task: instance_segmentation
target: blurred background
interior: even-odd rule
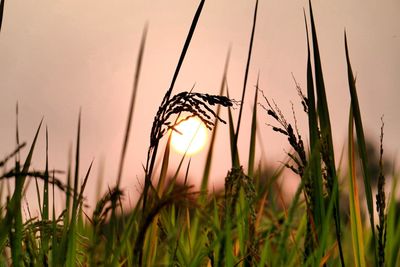
[[[41,117],[49,130],[49,167],[66,171],[70,146],[74,148],[79,109],[82,108],[81,173],[82,177],[94,158],[94,166],[87,190],[89,204],[93,203],[99,188],[102,192],[115,185],[118,165],[132,89],[133,77],[142,30],[147,22],[149,27],[132,128],[122,184],[132,202],[141,190],[150,132],[154,116],[169,85],[193,16],[199,2],[194,0],[145,1],[133,0],[106,1],[102,0],[71,1],[31,0],[6,1],[0,42],[0,159],[15,149],[16,105],[18,101],[20,141],[31,142]],[[378,148],[382,114],[385,122],[384,148],[386,157],[393,162],[399,150],[400,46],[400,2],[395,0],[377,1],[339,1],[313,1],[313,5],[335,145],[341,152],[346,140],[350,99],[348,89],[343,34],[346,29],[352,66],[357,78],[357,88],[367,138]],[[253,100],[258,73],[260,73],[260,87],[270,99],[274,99],[288,120],[292,120],[291,101],[294,106],[300,131],[306,136],[307,124],[292,75],[300,86],[306,90],[306,34],[303,9],[308,13],[308,0],[294,1],[260,0],[247,95],[243,105],[244,116],[239,137],[239,151],[243,156],[242,163],[246,169]],[[190,90],[195,84],[194,91],[218,95],[227,51],[231,47],[228,82],[231,97],[238,100],[241,96],[255,1],[221,0],[206,2],[190,47],[176,84],[174,93]],[[265,124],[272,122],[260,108],[258,117],[259,127],[257,159],[262,165],[279,166],[285,158],[286,140]],[[228,128],[224,125],[218,128],[210,189],[220,187],[230,166]],[[198,185],[202,174],[206,151],[193,156],[189,174],[191,183]],[[44,169],[45,155],[45,132],[42,129],[32,165],[37,169]],[[288,174],[283,182],[289,185],[288,192],[295,190],[293,182],[299,179]],[[174,155],[171,161],[171,172],[175,171],[181,155]],[[227,113],[224,109],[221,116],[227,120]],[[237,108],[234,112],[235,119],[239,113]],[[337,162],[341,156],[336,153]]]

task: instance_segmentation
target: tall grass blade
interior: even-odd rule
[[[201,197],[203,198],[206,193],[207,189],[208,183],[211,167],[211,165],[213,157],[213,153],[215,141],[216,136],[219,123],[219,121],[216,117],[215,122],[210,141],[210,144],[207,153],[206,161],[204,169],[203,176],[200,189],[201,191]],[[230,50],[229,48],[225,62],[224,70],[220,88],[219,94],[221,97],[224,93],[224,88],[225,90],[228,69],[230,57]],[[219,116],[221,107],[218,105],[216,112],[217,116]]]
[[[64,217],[64,225],[68,226],[70,217],[72,190],[72,184],[71,186],[72,180],[72,160],[73,162],[72,155],[72,149],[73,151],[72,144],[69,148],[68,153],[68,158],[67,177],[67,189],[65,193],[66,197],[65,202],[65,208],[67,212],[66,213]]]
[[[319,137],[318,120],[315,105],[315,98],[313,76],[311,63],[309,38],[307,22],[305,13],[304,12],[306,30],[307,40],[307,95],[308,101],[307,105],[308,109],[308,124],[309,128],[310,148],[311,157],[315,159],[309,163],[312,165],[310,168],[310,170],[313,195],[313,203],[315,204],[315,208],[313,210],[313,217],[315,224],[317,228],[317,236],[319,236],[321,232],[322,219],[324,216],[324,204],[322,192],[323,192],[323,185],[321,169],[321,162],[319,148],[320,148],[319,141]]]
[[[254,37],[256,24],[257,16],[258,4],[258,0],[256,0],[256,2],[254,12],[252,29],[248,54],[245,73],[243,87],[242,92],[241,103],[239,111],[238,121],[236,126],[234,146],[234,149],[237,150],[237,146],[240,127],[242,117],[242,113],[245,97],[247,86],[248,73],[249,73],[251,57],[252,53]]]
[[[259,75],[257,81],[257,82],[254,99],[252,116],[252,120],[250,138],[249,158],[248,161],[248,176],[253,179],[254,171],[255,151],[256,147],[256,143],[257,125],[257,112],[258,100],[259,80]]]
[[[46,156],[45,171],[44,176],[43,197],[42,218],[42,220],[46,223],[49,219],[49,191],[48,193],[49,185],[49,179],[48,158],[48,129],[46,126]],[[49,239],[48,232],[46,228],[47,227],[43,227],[41,235],[42,240],[41,241],[41,248],[43,253],[42,258],[43,264],[47,264],[46,259],[47,258],[48,246]]]
[[[228,116],[229,134],[230,142],[231,156],[232,166],[239,166],[240,164],[240,162],[238,150],[235,141],[236,136],[235,131],[232,113],[231,107],[228,107]],[[226,89],[227,91],[227,95],[228,99],[230,97],[229,93],[229,89],[227,85]]]
[[[163,159],[162,161],[160,175],[158,183],[157,188],[158,197],[161,198],[163,194],[165,184],[167,177],[168,168],[169,164],[170,149],[171,137],[171,133],[168,137],[167,143],[165,149]]]
[[[179,60],[175,71],[169,88],[167,92],[166,96],[163,101],[163,103],[168,101],[172,92],[173,89],[181,67],[188,49],[195,30],[202,11],[205,1],[206,0],[201,0],[201,1],[197,9],[193,19],[192,22],[191,26],[183,47]]]
[[[207,199],[208,191],[208,183],[210,175],[212,161],[213,159],[213,154],[215,143],[219,122],[218,118],[215,118],[213,131],[212,131],[205,164],[201,183],[200,190],[199,204],[205,204]],[[222,77],[219,94],[221,96],[223,96],[227,81],[227,76],[230,59],[231,49],[229,49],[226,56],[223,74]],[[200,216],[195,216],[193,220],[192,233],[193,240],[197,240],[198,236],[199,224]],[[219,118],[221,109],[220,105],[218,105],[216,112],[217,117]]]
[[[18,148],[20,146],[19,135],[19,106],[17,101],[16,108],[16,144]],[[19,149],[15,155],[16,166],[16,170],[17,168],[19,171],[20,159],[20,153]]]
[[[342,246],[341,241],[341,237],[339,205],[339,193],[338,186],[338,180],[336,172],[334,152],[330,119],[326,95],[323,75],[316,32],[311,2],[309,0],[310,15],[311,21],[312,39],[314,55],[315,75],[317,98],[317,109],[319,118],[321,135],[323,147],[322,149],[323,159],[326,165],[328,174],[327,180],[328,184],[327,184],[330,197],[334,199],[334,206],[333,208],[336,231],[336,236],[338,244],[340,258],[342,266],[345,266]]]
[[[75,266],[76,252],[76,231],[79,199],[78,198],[79,171],[80,151],[80,142],[81,120],[81,110],[79,113],[76,144],[75,165],[74,183],[73,192],[73,196],[71,219],[68,231],[67,238],[68,245],[66,255],[66,266]]]
[[[88,180],[93,164],[93,160],[90,164],[85,176],[82,184],[80,190],[79,195],[77,199],[78,199],[78,206],[81,207],[83,203],[82,204],[83,198],[83,194]]]
[[[21,262],[22,246],[22,237],[23,229],[21,209],[21,201],[23,196],[22,193],[26,178],[31,162],[34,150],[38,135],[39,134],[43,119],[42,118],[39,125],[34,138],[30,149],[21,172],[19,172],[18,161],[17,162],[15,180],[15,186],[13,195],[7,206],[7,212],[5,217],[0,223],[0,249],[3,251],[5,245],[7,234],[8,232],[10,234],[10,238],[12,257],[13,262],[14,266],[18,266]]]
[[[137,60],[136,65],[136,69],[134,77],[133,88],[131,97],[129,110],[127,122],[125,131],[125,135],[121,153],[119,166],[117,178],[117,188],[119,188],[120,183],[122,175],[124,162],[129,139],[132,122],[133,114],[136,100],[136,96],[137,92],[143,57],[148,27],[147,24],[143,31]]]
[[[375,228],[373,206],[372,190],[370,180],[370,175],[365,140],[358,99],[354,78],[350,62],[348,50],[346,32],[344,36],[345,41],[346,63],[347,61],[348,79],[349,87],[351,98],[351,105],[356,131],[358,148],[359,150],[359,155],[361,159],[363,175],[365,192],[366,197],[372,235],[372,246],[374,253],[375,266],[378,266],[378,259],[376,245],[376,241]]]
[[[350,190],[349,194],[350,216],[350,223],[351,229],[353,250],[354,256],[354,262],[356,267],[362,267],[366,266],[365,259],[365,254],[361,217],[361,213],[358,193],[358,189],[356,177],[356,166],[354,146],[354,133],[353,113],[350,108],[349,124],[348,135],[348,150],[349,172],[349,186]]]
[[[52,185],[52,200],[53,198],[52,207],[52,232],[51,241],[52,247],[51,252],[52,260],[52,264],[55,265],[54,263],[56,262],[58,247],[59,246],[58,244],[56,232],[57,231],[56,226],[56,222],[55,201],[55,197],[54,182]],[[53,177],[55,177],[55,174],[53,170]]]
[[[193,19],[186,39],[175,71],[169,88],[166,93],[161,103],[160,107],[161,107],[170,100],[170,97],[182,65],[186,54],[193,36],[195,30],[203,8],[205,1],[206,0],[202,0],[199,5],[197,9]],[[145,184],[143,192],[142,205],[143,212],[145,212],[148,192],[151,184],[151,180],[155,162],[158,149],[158,142],[156,142],[153,147],[149,147],[148,157],[145,170],[146,170]]]
[[[295,212],[298,207],[298,203],[300,199],[301,194],[303,190],[304,185],[304,181],[302,179],[300,183],[301,184],[299,184],[295,194],[292,201],[288,212],[287,217],[284,222],[283,229],[278,242],[278,251],[279,255],[284,255],[286,254],[285,247],[285,242],[289,239],[289,235],[292,223],[294,218]],[[279,265],[281,266],[285,266],[284,262],[285,264],[286,258],[282,256],[283,257],[277,257],[277,259],[281,261]]]
[[[379,172],[377,189],[376,200],[376,209],[378,213],[378,223],[377,227],[378,243],[377,245],[378,249],[378,262],[381,267],[385,266],[385,249],[387,238],[387,209],[386,202],[385,185],[386,179],[384,174],[383,149],[384,126],[383,117],[381,119],[382,124],[381,126],[380,145]]]

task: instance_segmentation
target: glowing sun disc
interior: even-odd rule
[[[207,139],[207,130],[203,122],[199,118],[193,117],[187,120],[183,121],[176,127],[175,127],[177,131],[172,131],[171,141],[171,145],[174,150],[180,154],[193,155],[201,151],[204,147],[206,143]]]

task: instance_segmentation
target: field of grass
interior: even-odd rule
[[[399,266],[400,230],[395,196],[397,171],[391,173],[392,187],[390,192],[385,192],[385,175],[383,163],[383,121],[381,131],[380,161],[373,164],[380,165],[379,177],[371,177],[370,167],[372,159],[367,152],[355,81],[350,61],[350,50],[344,33],[344,55],[347,61],[348,88],[350,97],[347,148],[342,157],[343,164],[336,165],[334,153],[339,153],[333,143],[330,119],[315,25],[311,5],[305,18],[306,38],[308,50],[306,88],[297,87],[301,104],[308,119],[308,133],[299,134],[295,114],[291,124],[274,102],[257,85],[252,118],[242,118],[243,102],[245,98],[257,18],[258,0],[255,6],[241,101],[230,100],[225,71],[221,80],[220,95],[213,95],[191,91],[174,94],[173,89],[193,36],[205,1],[201,0],[194,16],[169,88],[162,100],[152,125],[142,193],[132,210],[124,209],[122,203],[124,196],[120,184],[130,133],[132,119],[146,39],[147,28],[144,29],[136,66],[135,79],[115,186],[98,200],[90,215],[85,208],[85,189],[91,177],[91,165],[87,168],[85,177],[79,177],[80,163],[80,117],[78,121],[74,158],[66,172],[66,181],[57,179],[61,174],[48,168],[47,159],[42,171],[32,171],[31,162],[39,132],[44,130],[41,122],[31,143],[25,160],[21,160],[20,152],[27,146],[19,141],[18,125],[16,129],[17,148],[1,161],[0,202],[0,266],[249,266]],[[174,130],[180,116],[199,117],[212,132],[200,190],[195,190],[186,180],[178,182],[179,169],[190,168],[181,164],[178,170],[171,170],[169,163],[170,147],[168,141],[163,148],[159,140],[169,137],[170,130]],[[271,172],[256,165],[255,154],[256,149],[257,115],[262,111],[276,134],[285,136],[291,148],[282,167]],[[213,156],[216,127],[229,127],[232,169],[226,170],[225,187],[219,192],[207,193],[211,165],[217,161]],[[298,176],[300,183],[289,205],[285,205],[282,193],[277,184],[284,168],[288,168]],[[40,213],[38,218],[24,213],[24,196],[28,182],[36,187]],[[239,154],[237,146],[240,131],[250,130],[249,154]],[[56,214],[54,203],[65,199],[64,210]],[[241,129],[241,120],[252,120],[251,129]],[[220,116],[220,108],[227,108],[229,116],[225,119]],[[375,189],[371,184],[372,178],[378,181]],[[233,112],[237,112],[237,121],[233,120]],[[160,156],[162,160],[158,168],[156,162]],[[349,197],[347,202],[339,201],[344,197]],[[228,55],[225,69],[230,64]],[[56,192],[66,197],[55,197]],[[248,166],[242,167],[245,158]],[[170,171],[177,174],[169,177]]]

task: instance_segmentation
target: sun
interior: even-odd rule
[[[207,140],[208,134],[207,129],[203,122],[199,118],[195,117],[192,117],[187,120],[183,121],[177,126],[175,127],[177,131],[172,131],[171,142],[172,148],[177,152],[181,154],[193,155],[201,151],[205,146]]]

